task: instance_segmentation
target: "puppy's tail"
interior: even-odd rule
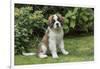
[[[37,55],[35,54],[37,53],[28,53],[22,52],[22,55],[27,56]]]

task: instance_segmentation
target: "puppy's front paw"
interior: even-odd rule
[[[55,58],[58,58],[58,55],[54,55],[51,57]]]
[[[64,56],[65,55],[68,55],[70,53],[67,51],[63,51]]]

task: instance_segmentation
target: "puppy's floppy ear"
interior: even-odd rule
[[[64,18],[65,17],[61,16],[61,19],[64,23]]]
[[[49,16],[48,21],[48,26],[50,26],[52,22],[53,16],[51,16],[53,15]]]
[[[64,21],[64,17],[60,15],[58,15],[60,21],[63,26]]]
[[[63,22],[64,21],[64,17],[61,15],[59,15],[60,20]]]

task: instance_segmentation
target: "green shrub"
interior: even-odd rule
[[[83,32],[84,31],[84,32],[90,32],[90,31],[93,32],[94,25],[93,24],[94,24],[94,12],[93,12],[94,10],[90,8],[73,8],[68,10],[68,12],[65,14],[65,22],[67,24],[67,26],[65,25],[64,29],[65,28],[65,30],[68,30],[69,29],[69,34],[71,32],[74,33],[77,32],[78,33],[78,32]],[[66,29],[66,27],[68,28]],[[68,26],[68,27],[67,26]]]
[[[32,45],[33,47],[32,42],[35,46],[38,41],[33,42],[34,39],[35,41],[37,37],[41,36],[39,33],[43,32],[42,33],[45,31],[45,27],[43,26],[45,26],[47,22],[46,18],[45,20],[43,14],[42,16],[42,11],[35,11],[34,13],[30,12],[32,11],[32,7],[23,7],[19,9],[17,8],[15,8],[15,54],[21,54],[23,50],[27,52],[29,52],[29,47],[30,49]],[[39,32],[36,32],[37,31]]]

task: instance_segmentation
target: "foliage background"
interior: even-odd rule
[[[22,54],[23,51],[28,52],[30,52],[32,48],[33,49],[35,50],[42,37],[43,36],[46,29],[48,25],[48,16],[50,16],[52,14],[58,13],[62,15],[64,18],[64,32],[65,32],[64,36],[66,37],[68,35],[73,35],[88,34],[92,34],[93,36],[94,30],[94,9],[92,8],[76,7],[70,7],[60,6],[56,6],[40,5],[35,5],[19,4],[15,4],[15,9],[14,13],[15,19],[15,25],[14,23],[15,29],[15,54]]]

